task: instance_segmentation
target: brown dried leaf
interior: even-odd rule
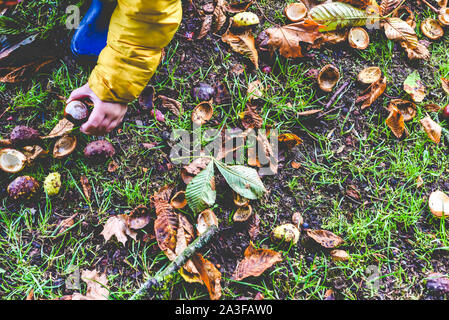
[[[439,105],[433,104],[428,104],[424,106],[424,110],[425,109],[430,112],[440,112],[441,108]]]
[[[107,221],[102,232],[101,233],[104,237],[107,242],[112,236],[116,236],[118,241],[125,245],[127,241],[127,235],[136,240],[137,234],[129,228],[128,219],[127,215],[120,214],[120,215],[110,217]]]
[[[260,232],[260,218],[258,214],[256,213],[253,215],[252,216],[251,221],[248,229],[248,233],[250,237],[251,240],[256,240]]]
[[[185,166],[181,169],[181,177],[186,185],[200,172],[205,168],[210,161],[210,158],[196,158],[196,159],[192,161],[189,165]]]
[[[430,116],[428,116],[420,120],[420,122],[428,136],[432,141],[438,144],[440,142],[442,130],[441,126],[430,118]]]
[[[243,55],[251,60],[257,70],[259,67],[259,58],[257,50],[255,46],[255,40],[251,30],[248,29],[243,32],[238,34],[234,34],[228,30],[222,36],[222,41],[230,45],[231,48],[236,52]]]
[[[27,158],[28,161],[34,161],[35,159],[45,157],[48,153],[48,151],[43,149],[42,147],[38,145],[33,145],[35,146],[26,146],[22,149],[24,149],[24,153]]]
[[[292,133],[285,133],[287,134],[282,134],[278,136],[278,137],[279,142],[286,144],[289,149],[301,144],[303,142],[301,138],[300,138],[296,135]]]
[[[252,128],[252,129],[256,128],[258,129],[262,127],[263,121],[262,117],[261,117],[257,111],[257,107],[252,105],[248,104],[246,110],[239,115],[241,120],[242,126],[246,129]]]
[[[297,112],[297,115],[300,116],[308,116],[313,115],[319,113],[323,111],[323,109],[308,109],[310,110],[300,111],[302,112]]]
[[[414,102],[422,102],[424,99],[426,95],[426,89],[420,79],[419,73],[415,71],[407,77],[403,84],[404,91],[408,93],[411,97]]]
[[[447,79],[443,77],[441,77],[441,82],[443,90],[449,95],[449,79]]]
[[[74,124],[65,118],[62,118],[58,123],[49,134],[49,135],[42,137],[42,139],[60,137],[71,132],[74,128]]]
[[[429,60],[431,55],[425,44],[425,40],[420,40],[417,45],[416,47],[410,47],[408,43],[403,41],[402,43],[401,41],[401,45],[405,50],[410,60]]]
[[[372,105],[377,99],[379,97],[382,95],[386,88],[386,77],[382,77],[381,79],[373,83],[365,90],[361,93],[365,93],[364,95],[360,96],[356,99],[356,103],[358,103],[363,102],[361,106],[362,110]]]
[[[86,176],[84,176],[84,175],[80,177],[80,182],[82,186],[83,192],[84,195],[89,202],[90,202],[91,192],[92,192],[92,188]]]
[[[174,115],[179,116],[180,116],[183,111],[182,106],[182,104],[176,100],[165,96],[163,95],[159,95],[158,98],[161,99],[162,105],[165,108],[171,111]]]
[[[404,118],[403,120],[406,122],[412,120],[416,115],[416,105],[412,102],[400,99],[393,99],[392,101],[391,99],[389,106],[387,110],[391,111],[395,106],[402,114]]]
[[[99,275],[96,270],[88,271],[90,270],[83,270],[81,278],[87,285],[87,289],[85,297],[79,293],[75,293],[71,296],[71,300],[108,300],[109,292],[109,288],[106,274]]]
[[[44,59],[39,59],[23,65],[11,67],[6,67],[0,68],[0,74],[3,74],[0,78],[0,82],[5,83],[17,83],[30,80],[30,78],[50,64],[55,61],[55,58],[46,58]]]
[[[405,21],[399,18],[393,17],[384,19],[384,29],[386,37],[391,40],[398,41],[405,41],[410,48],[416,48],[418,44],[418,38],[413,27],[412,27]]]
[[[280,27],[273,27],[265,30],[269,38],[268,43],[272,52],[277,49],[281,55],[287,58],[297,58],[303,56],[300,42],[306,42],[312,44],[323,35],[319,31],[319,24],[309,19],[307,19],[302,21]]]
[[[238,13],[246,11],[251,5],[254,1],[255,0],[240,0],[238,1],[229,1],[232,3],[226,3],[226,11],[230,13]]]
[[[369,6],[372,5],[372,0],[340,0],[339,2],[347,3],[357,8],[361,9],[365,9]]]
[[[265,90],[264,86],[263,85],[259,79],[258,80],[252,81],[252,82],[248,84],[247,95],[250,100],[253,99],[258,99],[263,97],[263,93]]]
[[[225,13],[226,11],[226,6],[227,4],[225,0],[217,0],[217,2],[215,8],[213,12],[214,20],[215,22],[213,30],[216,32],[220,31],[226,22],[227,18]]]
[[[74,224],[74,218],[79,214],[77,213],[73,214],[75,215],[70,216],[70,217],[63,220],[59,223],[57,228],[59,228],[58,234],[60,234],[67,230],[69,228],[73,226]]]
[[[391,130],[397,138],[401,138],[404,133],[406,130],[405,126],[404,117],[400,111],[394,106],[390,106],[390,113],[387,119],[386,120],[386,124]]]
[[[385,16],[392,12],[393,10],[397,8],[402,1],[403,0],[382,0],[380,6],[380,14],[381,16]]]
[[[315,230],[307,229],[307,235],[317,242],[317,243],[326,248],[334,248],[338,246],[343,243],[343,239],[331,232],[326,230]]]
[[[197,37],[197,39],[201,39],[205,37],[209,32],[211,30],[213,19],[213,15],[206,15],[203,20],[202,26],[200,31]]]
[[[207,260],[203,258],[202,254],[196,253],[192,258],[192,262],[193,262],[200,275],[201,279],[205,285],[209,293],[211,300],[219,300],[222,294],[221,289],[221,273],[217,269],[214,264]]]
[[[233,278],[234,280],[239,281],[250,276],[260,276],[264,271],[272,266],[276,263],[283,261],[280,253],[273,250],[267,249],[256,249],[251,241],[244,254],[244,258],[238,265],[234,273]]]
[[[320,49],[322,46],[327,45],[331,45],[340,43],[346,41],[348,36],[348,30],[337,30],[339,31],[324,32],[322,33],[320,38],[316,38],[318,39],[312,44],[311,48],[316,49]]]

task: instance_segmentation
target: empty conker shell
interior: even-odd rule
[[[85,157],[92,161],[92,162],[96,162],[96,163],[105,161],[109,158],[113,156],[115,154],[115,150],[112,144],[109,142],[105,140],[98,140],[90,143],[85,147],[84,152]]]
[[[77,144],[77,140],[76,137],[66,135],[57,140],[54,146],[53,153],[53,157],[57,159],[60,159],[65,157],[72,153],[75,149]]]
[[[173,197],[170,202],[171,206],[176,209],[180,209],[184,208],[187,204],[186,195],[185,196],[185,191],[178,191]]]
[[[25,155],[21,152],[17,150],[8,148],[5,148],[0,150],[0,169],[6,172],[11,173],[15,173],[20,171],[25,167],[26,161],[27,160]]]
[[[440,38],[444,35],[444,31],[443,29],[437,20],[430,18],[428,18],[421,22],[421,30],[425,36],[429,38],[429,39],[436,40]]]
[[[233,220],[236,222],[243,222],[248,220],[252,213],[252,209],[251,205],[246,205],[248,206],[240,207],[238,208],[233,217]]]
[[[198,234],[201,234],[205,232],[211,225],[216,225],[218,228],[218,220],[216,216],[212,210],[208,209],[202,212],[198,215],[197,222],[197,228]]]
[[[15,200],[27,200],[31,198],[35,195],[39,188],[39,183],[33,177],[27,176],[20,176],[14,180],[8,185],[7,190],[10,197]]]
[[[367,48],[368,46],[370,41],[369,36],[366,30],[360,27],[355,27],[350,29],[348,36],[348,41],[351,47],[353,48],[362,50]]]
[[[233,192],[233,198],[234,202],[237,207],[243,207],[248,205],[250,200],[242,196],[236,192]]]
[[[431,193],[428,200],[429,209],[434,216],[439,218],[443,216],[445,217],[449,216],[449,198],[446,194],[441,191],[438,190]]]
[[[28,145],[32,145],[36,144],[36,142],[40,140],[39,133],[38,131],[32,128],[25,126],[16,126],[12,131],[10,135],[10,140],[13,145],[22,146]]]
[[[362,70],[358,75],[358,81],[368,85],[373,83],[377,81],[381,78],[382,74],[382,73],[379,67],[368,67]]]
[[[442,25],[449,26],[449,8],[445,7],[444,7],[440,9],[438,17],[438,20]]]
[[[64,116],[69,120],[76,123],[79,123],[84,121],[88,119],[89,112],[88,108],[83,102],[75,100],[67,104],[64,110]]]
[[[326,92],[331,92],[333,88],[334,88],[338,81],[340,76],[339,70],[334,66],[330,64],[328,64],[321,69],[318,75],[317,79],[320,89]]]
[[[302,3],[293,3],[286,6],[284,10],[284,13],[289,20],[293,22],[297,22],[305,18],[307,14],[307,10],[306,6]]]
[[[192,113],[192,120],[195,124],[200,125],[204,124],[205,123],[212,118],[213,112],[213,108],[212,106],[209,102],[205,101],[197,105],[194,109]]]

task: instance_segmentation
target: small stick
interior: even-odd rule
[[[4,115],[5,113],[6,115],[6,111],[7,113],[10,109],[10,107],[6,108],[2,114],[0,116],[1,119]]]
[[[134,294],[129,300],[137,300],[143,298],[153,286],[157,286],[163,282],[166,277],[180,269],[193,255],[196,251],[204,246],[215,234],[218,230],[218,227],[215,225],[211,225],[206,231],[197,238],[173,261],[167,266],[164,270],[157,272],[155,276],[147,280]]]
[[[423,3],[427,5],[430,9],[436,13],[440,13],[438,12],[440,11],[433,6],[426,0],[421,0]]]
[[[344,89],[350,84],[351,84],[351,81],[347,81],[338,89],[330,99],[326,105],[325,105],[324,109],[328,109],[335,101],[339,96]],[[321,118],[324,114],[328,113],[327,112],[321,115],[320,116]]]

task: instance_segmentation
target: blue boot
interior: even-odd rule
[[[72,39],[71,44],[71,50],[74,55],[81,60],[96,61],[101,51],[106,45],[110,18],[115,7],[115,4],[104,3],[100,0],[92,0],[91,5],[81,22]]]

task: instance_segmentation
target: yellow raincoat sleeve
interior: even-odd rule
[[[102,101],[127,103],[133,100],[139,95],[153,75],[161,59],[161,51],[172,39],[181,21],[182,15],[181,0],[118,0],[117,6],[112,15],[108,32],[107,45],[101,52],[96,66],[89,77],[89,86]]]

